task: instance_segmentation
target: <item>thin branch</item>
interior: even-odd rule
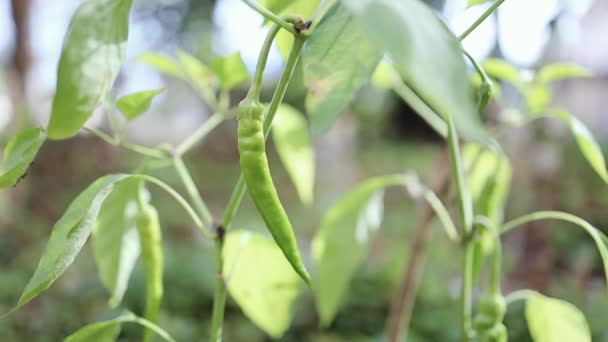
[[[191,149],[203,139],[224,120],[224,116],[222,112],[218,112],[210,116],[194,133],[184,140],[181,144],[177,146],[175,150],[177,155],[180,156],[184,154]]]
[[[498,0],[490,7],[466,30],[457,38],[461,41],[463,40],[472,32],[488,17],[506,0]]]
[[[403,341],[402,336],[407,336],[407,332],[416,295],[420,282],[425,262],[426,252],[431,231],[431,224],[435,214],[427,200],[421,197],[418,201],[418,222],[414,230],[414,237],[411,243],[410,253],[402,280],[392,305],[388,319],[387,326],[387,334],[389,342]],[[432,181],[432,187],[439,198],[445,197],[449,183],[449,175],[448,171],[449,167],[449,156],[447,148],[444,148],[436,167]]]
[[[157,159],[168,159],[169,157],[168,153],[160,150],[126,142],[118,140],[115,138],[97,129],[89,127],[84,127],[84,130],[96,136],[111,145],[116,147],[120,147],[135,153],[145,156]]]
[[[213,222],[213,218],[211,213],[202,198],[192,178],[190,173],[180,157],[175,157],[173,161],[174,161],[174,166],[176,170],[178,175],[186,189],[197,210],[198,214],[205,220],[207,224],[211,224]]]
[[[165,183],[158,179],[154,177],[146,175],[132,175],[135,177],[151,183],[156,185],[167,192],[170,195],[180,204],[188,214],[204,236],[210,239],[215,238],[215,235],[207,230],[195,211],[185,199],[176,191],[171,187]]]
[[[298,33],[292,25],[267,9],[254,0],[241,0],[244,2],[250,7],[257,12],[263,16],[268,20],[273,22],[277,24],[292,34],[297,35]]]

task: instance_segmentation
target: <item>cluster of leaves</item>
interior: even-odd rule
[[[276,147],[303,203],[313,202],[314,156],[309,128],[316,135],[330,127],[363,85],[371,79],[381,87],[393,90],[409,102],[441,135],[446,136],[448,124],[453,120],[459,133],[469,142],[464,149],[466,176],[477,215],[488,218],[493,225],[505,231],[528,219],[503,223],[503,212],[512,171],[507,158],[496,149],[487,148],[493,137],[484,129],[478,114],[460,42],[429,7],[419,1],[363,0],[342,0],[320,9],[323,18],[315,25],[302,59],[307,89],[306,106],[309,122],[293,107],[281,105],[272,133]],[[28,129],[16,135],[7,145],[0,171],[0,187],[13,187],[23,175],[46,139],[65,139],[76,135],[107,96],[123,62],[131,0],[88,0],[78,8],[67,34],[58,70],[57,90],[48,127]],[[91,234],[101,280],[110,293],[110,306],[119,306],[140,251],[135,219],[141,208],[141,182],[153,183],[166,190],[188,210],[193,211],[175,191],[157,179],[142,175],[117,174],[104,176],[93,183],[76,198],[56,224],[36,270],[13,311],[28,303],[46,289],[67,269]],[[369,243],[382,223],[384,189],[397,185],[415,196],[424,198],[435,211],[450,238],[457,239],[456,229],[447,210],[435,195],[410,174],[398,174],[372,178],[357,186],[329,208],[313,241],[312,248],[316,274],[315,287],[316,306],[322,325],[329,326],[338,311],[356,269],[367,254]],[[223,254],[229,292],[248,317],[271,336],[280,337],[288,329],[300,289],[299,279],[274,243],[266,237],[235,229],[227,234]],[[571,128],[584,155],[603,180],[608,180],[604,157],[588,129],[564,110],[550,107],[550,82],[569,77],[586,75],[586,71],[574,66],[560,64],[544,67],[530,80],[524,80],[516,69],[501,61],[489,60],[481,65],[490,76],[513,85],[526,99],[526,114],[531,120],[546,114],[564,120]],[[142,55],[141,61],[170,76],[181,79],[192,85],[211,106],[226,111],[225,94],[248,79],[248,73],[238,53],[218,58],[208,66],[186,52],[178,51],[176,59],[153,53]],[[561,336],[578,334],[584,340],[590,340],[584,317],[573,307],[537,294],[528,299],[526,315],[535,341],[551,340],[549,334],[539,327],[549,324],[561,327]],[[111,320],[90,325],[69,337],[69,341],[87,340],[93,336],[111,340],[116,337],[122,323],[135,322],[154,330],[168,341],[171,337],[151,322],[127,313]],[[112,102],[129,122],[147,111],[153,98],[163,90],[154,89],[127,95]],[[563,219],[583,227],[595,240],[608,273],[608,239],[598,230],[581,219],[540,212],[530,219]],[[310,18],[318,7],[319,1],[266,1],[261,2],[274,13],[296,13]],[[495,235],[489,233],[476,240],[475,273],[479,273],[483,258],[495,250]],[[279,49],[285,54],[290,45],[291,36],[282,31],[277,39]],[[555,322],[571,315],[578,324],[565,326]],[[118,146],[122,138],[118,134],[107,139]],[[481,1],[468,1],[472,6]],[[171,158],[161,153],[158,158]]]

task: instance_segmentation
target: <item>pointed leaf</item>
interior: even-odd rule
[[[140,245],[135,223],[136,216],[139,210],[137,203],[137,197],[141,181],[133,179],[129,179],[118,183],[104,202],[93,228],[92,245],[99,274],[103,284],[111,296],[109,303],[112,308],[120,303],[127,288],[131,273],[140,254]]]
[[[591,72],[587,69],[577,65],[569,63],[554,63],[545,66],[540,69],[538,73],[538,80],[543,83],[547,83],[570,78],[588,77],[591,76]]]
[[[582,312],[573,305],[567,302],[557,299],[546,297],[540,294],[535,294],[527,299],[525,313],[526,318],[531,336],[535,342],[575,341],[580,342],[591,342],[591,335],[589,326]]]
[[[349,11],[337,2],[327,13],[323,18],[308,41],[303,57],[303,62],[305,74],[305,82],[309,90],[306,99],[306,108],[311,120],[312,129],[315,134],[323,132],[331,126],[335,120],[345,109],[356,93],[368,80],[383,55],[383,51],[369,41],[359,25],[352,17]]]
[[[86,342],[90,341],[103,342],[115,342],[120,334],[121,326],[124,320],[119,318],[108,321],[106,321],[90,324],[83,327],[64,339],[64,342]]]
[[[90,324],[80,329],[65,339],[64,342],[87,342],[91,341],[100,342],[114,342],[120,333],[121,325],[124,323],[135,323],[141,325],[147,329],[152,331],[158,335],[166,341],[174,342],[175,341],[166,331],[154,324],[142,318],[138,317],[131,313],[128,312],[112,319]]]
[[[485,60],[482,64],[483,68],[490,77],[503,81],[507,82],[514,86],[519,87],[523,82],[521,78],[519,70],[514,66],[501,59],[494,58],[490,58]]]
[[[223,89],[229,90],[240,84],[247,82],[249,79],[249,73],[241,57],[240,53],[237,52],[232,54],[214,59],[211,63],[210,68],[219,80]]]
[[[2,163],[0,165],[0,188],[6,188],[15,186],[26,173],[28,168],[35,158],[40,148],[46,139],[46,134],[44,130],[40,128],[30,128],[22,131],[10,139],[4,150],[4,155]]]
[[[490,0],[468,0],[467,3],[467,7],[470,7],[487,2]]]
[[[213,79],[213,74],[211,70],[196,57],[182,50],[178,50],[177,53],[178,58],[182,65],[186,78],[194,82],[196,86],[200,89],[209,88]]]
[[[128,35],[128,21],[132,0],[90,0],[82,3],[72,18],[68,32],[66,36],[58,68],[56,92],[53,102],[51,115],[48,128],[49,139],[63,139],[75,135],[90,117],[95,109],[99,106],[112,86],[123,62]]]
[[[407,183],[404,175],[393,175],[373,178],[359,185],[353,190],[345,195],[326,212],[320,227],[313,240],[312,247],[312,252],[317,271],[315,294],[316,307],[321,320],[322,325],[327,326],[333,319],[341,303],[342,298],[356,269],[367,255],[369,242],[381,224],[383,208],[383,188],[394,185]]]
[[[370,39],[389,52],[396,68],[407,85],[431,108],[445,119],[449,116],[453,117],[457,127],[464,137],[470,139],[482,139],[485,135],[478,116],[460,44],[456,37],[425,3],[418,0],[341,0],[352,12]]]
[[[306,204],[311,204],[313,197],[315,166],[314,152],[308,130],[307,121],[298,110],[286,104],[282,104],[279,108],[272,127],[272,132],[273,140],[280,158],[283,164],[287,170],[295,186],[301,201]]]
[[[51,285],[71,264],[83,246],[92,230],[94,223],[103,203],[112,190],[117,182],[124,179],[127,175],[108,175],[97,180],[84,191],[72,202],[63,216],[54,226],[49,240],[34,274],[26,286],[14,310],[26,304]]]
[[[148,110],[154,97],[164,91],[164,88],[159,88],[159,89],[143,91],[138,92],[124,96],[118,99],[116,103],[116,107],[120,110],[129,121],[136,118]]]
[[[224,249],[224,268],[228,277],[227,287],[230,294],[241,308],[247,317],[271,336],[275,338],[281,337],[289,326],[293,313],[294,305],[298,295],[300,286],[300,279],[282,253],[278,246],[271,240],[250,232],[242,231],[233,231],[227,234]]]
[[[551,91],[548,85],[541,83],[530,83],[532,84],[527,84],[520,88],[523,90],[523,94],[526,100],[528,111],[528,115],[532,116],[537,115],[545,110],[551,101]]]
[[[173,59],[167,56],[160,54],[149,52],[143,54],[139,57],[139,61],[152,67],[158,71],[167,75],[176,77],[180,78],[184,77],[184,73],[180,65]]]
[[[569,126],[572,133],[574,135],[580,150],[583,155],[598,175],[606,182],[608,182],[608,172],[606,169],[606,164],[604,156],[600,147],[594,138],[591,132],[579,119],[562,109],[555,108],[550,110],[550,113],[556,117],[562,120]]]
[[[371,80],[372,84],[376,87],[383,90],[389,90],[393,88],[394,83],[393,79],[397,76],[397,72],[391,64],[387,60],[382,60],[377,66],[374,71],[372,75]]]

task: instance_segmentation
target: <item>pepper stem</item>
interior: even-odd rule
[[[259,100],[262,84],[264,71],[267,63],[267,61],[272,44],[281,27],[279,24],[274,24],[268,32],[259,54],[255,72],[251,86],[246,97],[249,100],[253,102],[259,102]],[[302,18],[295,15],[286,15],[281,17],[282,20],[293,25],[296,27],[303,24]]]

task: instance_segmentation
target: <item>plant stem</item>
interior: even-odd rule
[[[140,174],[141,175],[132,175],[135,177],[146,181],[156,185],[167,192],[170,195],[182,206],[194,222],[204,236],[210,239],[214,238],[214,235],[206,230],[204,225],[195,211],[183,197],[176,191],[168,185],[160,180],[154,177]]]
[[[480,76],[482,80],[482,82],[486,83],[492,86],[492,81],[483,68],[474,57],[470,55],[465,49],[462,50],[464,54],[469,60],[476,70]]]
[[[411,243],[410,253],[402,280],[390,310],[386,329],[389,342],[403,341],[402,336],[407,336],[407,333],[413,307],[425,262],[425,257],[431,230],[431,223],[435,214],[431,209],[430,203],[422,198],[418,199],[418,217],[417,224],[414,229],[414,236]],[[439,197],[444,197],[447,192],[449,175],[446,171],[449,162],[448,158],[449,154],[445,147],[442,152],[434,173],[431,187],[437,192]]]
[[[270,104],[266,111],[263,124],[265,136],[267,137],[274,117],[279,106],[282,102],[291,78],[295,69],[296,65],[305,42],[306,36],[300,35],[296,35],[294,41],[292,48],[284,69]],[[239,207],[246,190],[246,185],[243,176],[242,171],[229,200],[222,221],[223,228],[228,230]]]
[[[257,12],[263,16],[268,20],[272,21],[280,26],[284,29],[296,36],[299,34],[296,31],[293,26],[264,7],[254,0],[241,0],[244,2],[250,7]]]
[[[470,336],[472,316],[472,303],[473,261],[474,243],[471,235],[473,214],[472,205],[472,200],[467,186],[460,154],[459,140],[454,122],[452,116],[447,116],[448,134],[448,142],[452,164],[452,170],[456,185],[458,207],[460,214],[461,235],[463,239],[463,271],[462,275],[463,277],[461,290],[462,342],[470,341]]]
[[[265,137],[267,137],[275,115],[286,93],[289,83],[297,65],[299,58],[304,46],[307,36],[303,35],[297,35],[294,40],[291,50],[282,74],[274,93],[269,106],[265,114],[263,125]]]
[[[502,264],[502,247],[501,243],[500,236],[495,230],[493,233],[495,236],[495,242],[493,258],[493,262],[490,279],[490,292],[495,295],[501,294],[501,286]]]
[[[495,240],[495,244],[492,256],[492,266],[490,276],[489,293],[493,295],[501,295],[501,286],[502,260],[502,248],[499,231],[495,224],[487,217],[481,216],[477,216],[474,221],[475,227],[480,227],[485,229]]]
[[[568,222],[573,223],[580,226],[589,232],[596,229],[586,221],[582,219],[577,216],[564,212],[556,211],[539,211],[537,212],[531,213],[512,220],[504,224],[501,229],[500,233],[502,234],[507,232],[519,226],[527,223],[532,221],[552,219],[564,221]]]
[[[280,25],[276,24],[271,27],[268,33],[262,46],[258,59],[254,76],[252,82],[251,86],[246,97],[252,100],[259,101],[260,94],[262,86],[263,76],[269,53],[273,42],[276,36],[280,29]]]
[[[222,220],[222,225],[227,229],[229,228],[239,207],[246,190],[246,186],[242,172],[241,173],[238,179],[225,210]]]
[[[175,148],[176,155],[180,156],[184,154],[191,149],[201,140],[205,137],[224,120],[224,112],[217,112],[212,115],[193,133]]]
[[[116,147],[120,147],[135,153],[145,156],[157,159],[168,159],[169,157],[168,153],[160,150],[130,143],[118,140],[115,138],[97,129],[89,127],[83,127],[86,131],[94,135],[111,145]]]
[[[185,187],[188,194],[194,204],[196,209],[198,213],[201,217],[207,224],[211,224],[213,222],[213,218],[208,208],[204,202],[192,178],[190,173],[180,157],[176,156],[173,160],[174,166],[182,182]]]
[[[226,284],[224,280],[223,269],[224,260],[223,259],[223,252],[225,227],[219,226],[216,233],[216,237],[214,245],[215,249],[216,269],[216,276],[214,292],[211,331],[210,342],[221,342],[223,333],[223,324],[227,289],[226,288]]]
[[[467,186],[464,174],[464,170],[461,158],[459,141],[458,136],[454,122],[451,116],[449,116],[447,121],[448,127],[448,143],[452,165],[452,173],[456,184],[458,208],[459,210],[461,235],[465,241],[470,239],[470,235],[472,228],[472,220],[473,216],[471,196]]]
[[[495,11],[505,0],[497,0],[466,30],[457,38],[461,41],[463,40],[480,25],[483,21]]]
[[[466,241],[464,245],[462,265],[463,269],[463,278],[461,290],[461,306],[462,326],[461,328],[462,332],[461,341],[466,342],[471,341],[472,305],[473,270],[473,265],[474,245],[471,239],[470,241]]]

